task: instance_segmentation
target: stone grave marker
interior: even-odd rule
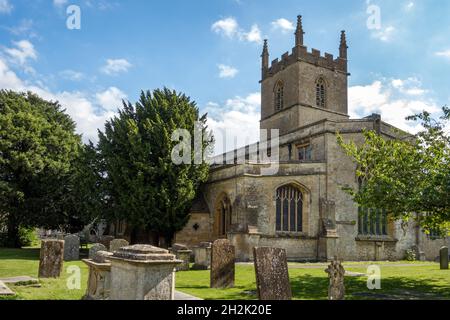
[[[265,247],[260,248],[254,248],[253,252],[254,254],[254,263],[256,275],[258,298],[261,300],[292,300],[292,292],[289,277],[286,251],[284,249]]]
[[[440,249],[440,269],[443,270],[448,270],[449,268],[449,251],[448,247],[445,247],[445,246]]]
[[[64,238],[64,261],[74,261],[79,260],[80,244],[80,238],[76,235],[69,235],[65,237]]]
[[[328,294],[329,300],[345,300],[345,283],[344,285],[345,270],[340,261],[339,262],[336,258],[329,266],[325,271],[329,276],[329,287]]]
[[[106,247],[102,244],[98,243],[94,244],[93,244],[91,248],[89,250],[89,259],[94,259],[95,256],[98,251],[108,251]]]
[[[41,243],[40,255],[39,270],[39,278],[56,278],[60,277],[63,268],[64,252],[64,240],[42,240]]]
[[[212,244],[211,259],[210,288],[230,288],[234,287],[235,275],[235,247],[228,240],[224,239],[219,239]]]
[[[121,239],[115,239],[110,242],[109,252],[114,252],[124,247],[125,247],[129,246],[129,242],[127,240]]]
[[[171,247],[174,254],[175,254],[177,259],[183,261],[183,263],[177,266],[176,270],[179,271],[189,271],[190,269],[190,262],[191,258],[192,250],[189,250],[187,246],[182,244],[175,244]]]
[[[194,258],[194,264],[192,268],[194,270],[207,270],[210,268],[211,262],[211,245],[213,245],[209,242],[203,242],[198,246],[193,248]]]
[[[135,245],[124,247],[113,253],[113,256],[109,257],[111,261],[111,300],[174,300],[175,277],[174,268],[183,261],[176,260],[175,255],[171,254],[167,250],[149,245]]]

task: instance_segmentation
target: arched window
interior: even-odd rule
[[[282,82],[280,80],[275,87],[275,92],[274,90],[275,96],[275,111],[279,111],[283,109],[284,107],[284,86]]]
[[[279,187],[276,192],[276,231],[281,232],[303,232],[303,204],[304,198],[302,192],[297,188],[291,185]]]
[[[231,228],[232,220],[232,207],[231,202],[226,195],[222,195],[216,205],[216,209],[215,228],[217,237],[222,237],[227,235]]]
[[[364,207],[359,206],[358,211],[358,231],[359,235],[370,236],[384,236],[388,235],[388,216],[386,210],[382,209],[371,209]],[[362,179],[358,179],[359,191],[364,187],[364,183]]]
[[[325,108],[326,106],[326,84],[323,78],[319,78],[316,83],[316,103],[317,107]]]

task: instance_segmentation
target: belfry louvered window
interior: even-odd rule
[[[317,107],[325,108],[326,106],[326,84],[323,78],[319,78],[316,83],[316,103]]]
[[[303,232],[303,195],[301,191],[297,188],[293,186],[289,185],[290,186],[284,186],[277,189],[276,196],[276,231],[281,232]]]
[[[275,88],[275,111],[279,111],[283,109],[284,107],[284,89],[283,84],[282,82],[278,82]]]

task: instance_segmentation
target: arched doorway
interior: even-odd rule
[[[232,206],[230,200],[226,194],[222,194],[218,199],[216,203],[215,212],[215,219],[214,228],[216,237],[221,238],[226,238],[228,232],[230,231],[232,222]]]

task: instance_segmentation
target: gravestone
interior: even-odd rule
[[[82,298],[85,300],[108,300],[110,296],[111,278],[111,263],[108,258],[113,254],[105,251],[97,251],[93,259],[84,259],[83,261],[89,268],[89,274],[87,288],[85,296]]]
[[[111,300],[174,300],[175,286],[175,277],[174,268],[183,261],[176,260],[175,255],[171,254],[167,250],[149,245],[134,245],[119,249],[109,258],[111,261]]]
[[[194,264],[192,268],[194,270],[207,270],[210,268],[211,264],[211,243],[209,242],[203,242],[198,246],[193,248],[194,258]]]
[[[79,260],[80,242],[80,238],[76,235],[69,235],[64,238],[64,261],[74,261]]]
[[[235,247],[228,240],[224,239],[219,239],[212,244],[211,257],[210,288],[230,288],[234,287],[235,275]]]
[[[292,300],[292,292],[289,277],[286,251],[284,249],[264,247],[260,248],[254,248],[253,252],[254,254],[254,263],[256,275],[258,298],[261,300]]]
[[[13,296],[16,294],[2,281],[0,281],[0,297],[5,296]]]
[[[448,270],[449,268],[449,251],[448,247],[445,247],[445,246],[440,249],[440,269],[443,270]]]
[[[329,300],[345,300],[345,286],[344,284],[345,270],[341,263],[336,258],[329,266],[325,271],[329,276],[329,287],[328,294]]]
[[[190,262],[192,251],[193,250],[189,250],[187,246],[182,244],[173,244],[172,249],[173,253],[176,255],[176,259],[183,261],[184,262],[176,267],[176,271],[189,271],[190,269]]]
[[[115,239],[110,242],[109,252],[114,252],[124,247],[125,247],[129,246],[129,242],[123,239]]]
[[[89,250],[89,256],[88,254],[89,259],[94,259],[95,256],[98,251],[108,251],[106,247],[102,244],[98,243],[94,244],[92,246]]]
[[[107,249],[106,251],[109,251],[110,248],[110,244],[113,239],[114,241],[114,237],[112,236],[108,236],[109,235],[105,236],[101,236],[99,240],[97,241],[100,243],[104,245]]]
[[[56,278],[60,277],[63,268],[64,248],[64,240],[42,240],[41,243],[40,255],[39,270],[39,278]]]

